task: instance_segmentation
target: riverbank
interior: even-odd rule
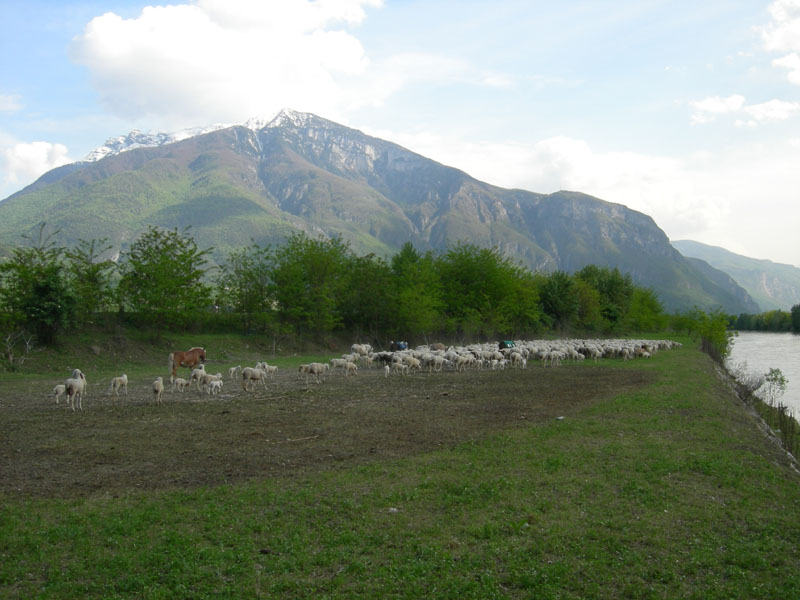
[[[800,523],[800,480],[785,452],[768,437],[707,356],[689,344],[636,361],[617,360],[513,372],[392,379],[359,374],[357,381],[331,380],[289,394],[154,406],[133,401],[124,410],[129,423],[158,448],[169,434],[184,441],[184,452],[220,465],[236,470],[236,448],[243,445],[266,458],[280,445],[284,470],[231,483],[144,491],[138,486],[73,495],[32,496],[6,491],[0,497],[0,595],[12,598],[214,597],[583,598],[732,598],[796,597],[800,591]],[[109,446],[100,426],[123,410],[98,409],[80,416],[59,412],[47,437],[42,431],[31,460],[53,448],[84,469],[107,470],[124,445]],[[42,385],[26,377],[0,395],[5,424],[25,411],[53,411],[56,407],[18,397]],[[302,456],[305,444],[317,444],[322,468],[293,469],[293,456]],[[399,440],[397,424],[414,414],[417,428],[402,428],[408,439]],[[18,433],[7,452],[26,452],[26,437]],[[226,447],[206,450],[208,438],[226,438]],[[161,456],[167,467],[180,461],[180,452]],[[91,458],[70,443],[78,438],[92,450]],[[280,417],[282,435],[263,432]],[[376,442],[392,441],[392,454]],[[366,447],[358,440],[373,435]],[[612,382],[628,382],[614,391]]]

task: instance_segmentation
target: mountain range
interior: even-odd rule
[[[271,120],[253,120],[244,125],[214,127],[171,135],[133,133],[110,141],[83,161],[56,168],[0,203],[0,244],[8,248],[20,243],[20,235],[34,232],[42,221],[58,230],[59,243],[105,238],[119,253],[151,225],[182,229],[187,226],[200,248],[214,247],[213,259],[223,262],[227,253],[253,241],[261,245],[280,244],[294,230],[314,236],[342,236],[356,253],[390,256],[409,240],[418,250],[442,249],[458,241],[494,248],[532,270],[573,272],[588,264],[618,268],[640,285],[654,288],[667,310],[721,307],[730,313],[759,312],[758,304],[731,276],[701,260],[687,258],[675,249],[650,216],[573,190],[546,194],[494,186],[396,145],[308,113],[284,110]]]
[[[791,265],[772,262],[768,260],[749,258],[729,251],[723,248],[703,244],[689,240],[678,240],[671,243],[685,256],[704,261],[713,267],[728,274],[740,284],[759,305],[762,311],[773,310],[781,310],[788,311],[791,307],[800,303],[800,268]]]

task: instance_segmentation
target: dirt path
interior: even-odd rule
[[[102,387],[91,387],[82,413],[72,413],[45,397],[53,382],[25,382],[26,391],[0,390],[0,493],[55,497],[122,494],[130,490],[184,488],[216,485],[266,477],[285,477],[367,461],[395,458],[458,444],[509,428],[534,426],[560,416],[570,417],[595,400],[646,384],[653,376],[636,370],[608,367],[564,366],[557,368],[530,367],[526,370],[452,372],[385,377],[379,370],[361,370],[356,377],[330,376],[320,385],[299,380],[294,372],[282,371],[263,389],[246,394],[237,384],[226,381],[221,395],[214,397],[192,391],[165,395],[164,405],[153,405],[147,381],[130,381],[128,397],[110,398]]]

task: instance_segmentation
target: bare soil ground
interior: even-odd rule
[[[496,371],[469,371],[465,373],[423,373],[385,378],[380,370],[360,370],[356,377],[330,376],[319,385],[298,378],[295,372],[282,371],[263,389],[244,393],[238,383],[227,381],[220,396],[201,394],[195,389],[181,393],[165,393],[163,405],[154,405],[150,391],[152,379],[129,382],[129,395],[114,398],[106,394],[108,383],[93,382],[89,372],[89,394],[83,399],[83,412],[73,412],[55,404],[48,393],[58,381],[29,381],[0,388],[0,494],[64,498],[99,495],[118,496],[134,490],[160,490],[213,486],[260,478],[288,477],[370,461],[397,458],[474,440],[509,428],[532,427],[560,416],[569,418],[595,401],[650,383],[655,375],[632,369],[567,365],[557,368]]]

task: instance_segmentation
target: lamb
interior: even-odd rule
[[[176,390],[183,393],[189,382],[185,379],[181,378],[174,378],[172,381],[172,387],[171,391],[174,392]]]
[[[198,391],[201,392],[204,390],[209,394],[209,386],[211,382],[216,381],[222,381],[222,373],[218,373],[214,375],[203,373],[198,380],[198,385],[197,383]]]
[[[405,363],[400,362],[393,363],[391,368],[396,374],[400,374],[409,375],[409,365]]]
[[[233,367],[229,368],[228,373],[230,379],[232,380],[236,380],[239,376],[242,368],[241,365],[240,365]]]
[[[207,394],[218,395],[221,390],[223,386],[223,380],[214,380],[209,382],[207,389]]]
[[[113,392],[115,396],[119,396],[119,390],[123,389],[126,396],[127,392],[128,379],[126,373],[118,377],[114,377],[111,382],[108,392],[109,396]]]
[[[384,371],[384,376],[385,378],[389,376],[390,374],[390,369],[389,365],[386,365],[383,367]]]
[[[65,395],[65,385],[59,384],[53,388],[52,393],[55,398],[55,402],[58,406],[61,397]]]
[[[154,397],[155,404],[161,404],[164,390],[163,378],[158,376],[152,385],[152,389]]]

